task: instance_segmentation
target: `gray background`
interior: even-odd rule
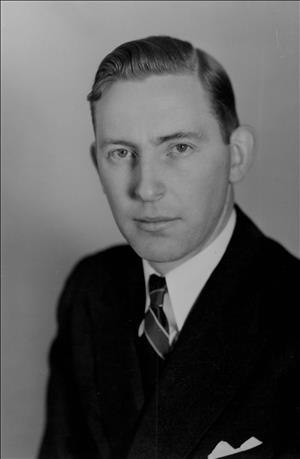
[[[47,375],[47,355],[50,341],[55,333],[55,315],[56,301],[64,280],[72,265],[83,255],[121,240],[112,218],[89,158],[89,146],[93,135],[86,100],[97,66],[106,53],[122,42],[152,34],[168,34],[189,40],[211,53],[223,63],[233,81],[241,121],[254,127],[258,137],[256,162],[249,175],[237,189],[238,202],[256,220],[263,230],[282,242],[293,253],[299,253],[299,67],[298,2],[156,2],[10,2],[2,2],[2,206],[3,226],[2,235],[3,305],[2,358],[3,458],[32,458],[36,453],[44,421],[44,400]]]

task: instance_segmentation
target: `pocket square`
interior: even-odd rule
[[[248,450],[262,444],[262,442],[256,438],[255,437],[251,437],[238,448],[233,448],[230,444],[225,441],[223,441],[219,442],[212,452],[209,454],[207,459],[215,459],[238,453],[244,451]]]

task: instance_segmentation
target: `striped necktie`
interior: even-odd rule
[[[164,296],[167,290],[165,278],[152,274],[149,280],[149,287],[150,305],[145,317],[144,327],[146,337],[150,344],[159,356],[160,356],[163,360],[170,349],[169,340],[169,327],[167,318],[163,310],[163,304]]]

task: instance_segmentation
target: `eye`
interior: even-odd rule
[[[123,148],[119,148],[109,152],[108,155],[112,160],[116,161],[125,160],[129,160],[133,158],[134,156],[133,152]]]
[[[170,152],[173,156],[184,156],[190,153],[192,150],[193,149],[191,145],[183,143],[179,143],[171,147]]]
[[[187,151],[189,147],[187,144],[178,144],[175,146],[176,150],[180,153],[183,153]]]

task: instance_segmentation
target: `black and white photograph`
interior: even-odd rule
[[[1,1],[1,147],[2,385],[2,459],[300,459],[300,359],[299,284],[300,280],[299,33],[299,1],[57,1]]]

